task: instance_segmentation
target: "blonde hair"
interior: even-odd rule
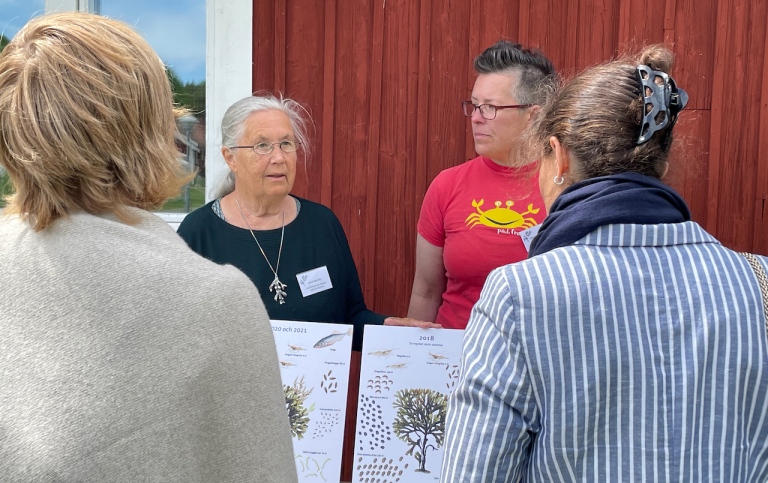
[[[8,198],[6,213],[17,214],[28,220],[37,232],[56,220],[76,211],[84,211],[95,214],[113,213],[126,222],[133,221],[125,206],[156,210],[193,177],[185,171],[175,144],[175,113],[170,85],[163,63],[149,45],[126,23],[87,13],[63,13],[42,16],[29,22],[0,53],[0,163],[7,171],[16,192]]]

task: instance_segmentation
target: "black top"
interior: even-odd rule
[[[354,324],[353,350],[361,350],[364,324],[382,325],[385,317],[370,311],[366,308],[355,264],[342,226],[332,211],[322,205],[299,198],[301,207],[297,218],[286,225],[278,275],[281,282],[287,285],[285,303],[280,305],[268,288],[274,279],[274,275],[249,231],[230,224],[216,215],[212,208],[212,202],[187,215],[178,228],[178,233],[195,252],[219,264],[230,264],[238,268],[250,278],[258,289],[270,318],[274,320],[289,320]],[[326,266],[333,288],[304,297],[298,283],[297,274]],[[280,244],[281,228],[270,230],[257,230],[253,232],[273,267],[276,265]]]

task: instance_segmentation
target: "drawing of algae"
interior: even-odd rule
[[[416,472],[431,473],[426,468],[427,449],[435,450],[442,446],[444,439],[446,408],[446,395],[430,389],[403,389],[395,393],[396,400],[393,405],[397,412],[393,425],[394,433],[399,439],[409,444],[410,448],[404,455],[411,455],[419,462],[419,467]]]
[[[314,409],[314,405],[307,409],[304,404],[311,393],[313,389],[306,389],[304,382],[304,376],[295,379],[293,385],[284,385],[285,400],[288,413],[291,432],[293,436],[301,440],[306,432],[310,419],[308,413]]]
[[[362,483],[399,483],[404,469],[408,467],[407,463],[401,468],[403,458],[401,455],[399,462],[395,462],[391,459],[381,458],[359,457],[356,465],[353,470],[353,474],[357,475],[356,481]]]
[[[353,331],[352,327],[346,332],[338,332],[334,331],[333,333],[329,335],[324,337],[314,344],[313,348],[324,348],[332,345],[341,340],[346,336],[351,336]]]
[[[309,456],[305,457],[298,455],[294,458],[299,464],[297,467],[297,472],[304,476],[304,478],[315,477],[319,477],[323,481],[327,481],[323,473],[325,466],[332,459],[328,458],[321,464],[315,459]]]

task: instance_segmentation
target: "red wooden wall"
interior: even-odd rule
[[[415,228],[421,201],[429,183],[439,171],[475,156],[468,120],[461,114],[459,102],[469,98],[474,79],[470,61],[486,47],[502,37],[541,48],[566,77],[586,67],[650,43],[665,42],[678,55],[673,75],[691,98],[677,125],[677,145],[668,180],[688,201],[695,219],[730,248],[768,253],[768,0],[572,0],[560,2],[529,0],[254,0],[253,90],[279,91],[307,105],[315,124],[314,148],[304,176],[299,175],[293,192],[332,207],[345,228],[356,261],[368,306],[379,312],[397,315],[406,314],[414,267]]]
[[[382,313],[405,315],[413,277],[415,227],[421,200],[430,181],[440,170],[474,157],[470,125],[460,112],[459,102],[468,98],[474,79],[470,60],[501,37],[541,48],[565,76],[651,42],[666,42],[678,56],[673,75],[692,97],[678,124],[678,146],[669,179],[690,204],[694,218],[729,247],[768,254],[768,35],[768,3],[764,0],[571,0],[565,3],[532,0],[254,0],[254,90],[280,91],[307,105],[315,124],[314,145],[304,176],[298,175],[294,192],[331,207],[344,226],[357,263],[368,305]]]

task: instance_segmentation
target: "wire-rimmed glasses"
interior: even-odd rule
[[[231,146],[230,149],[235,149],[242,148],[240,149],[251,148],[256,154],[263,155],[270,154],[273,150],[276,144],[285,153],[291,153],[298,150],[300,143],[296,141],[288,140],[284,140],[276,143],[259,142],[251,146]]]
[[[474,114],[475,110],[479,110],[482,117],[487,120],[491,120],[495,119],[498,110],[504,109],[521,108],[529,108],[533,106],[533,104],[529,104],[507,105],[499,106],[491,104],[476,104],[471,101],[462,101],[462,107],[465,116],[470,117]]]

